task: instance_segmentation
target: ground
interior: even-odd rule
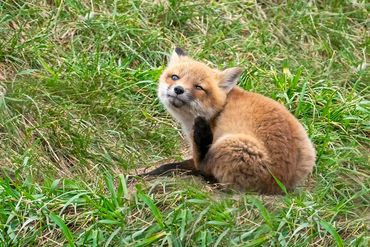
[[[369,158],[370,138],[369,5],[366,0],[320,1],[138,1],[39,0],[23,1],[12,0],[0,2],[0,246],[169,246],[369,246],[370,171]],[[313,172],[302,185],[293,192],[282,196],[267,197],[249,193],[223,192],[192,177],[140,180],[135,184],[126,183],[126,175],[139,169],[183,157],[184,149],[179,127],[159,103],[155,93],[158,78],[166,63],[166,56],[176,44],[196,58],[218,68],[239,66],[245,69],[239,84],[245,89],[266,95],[282,103],[303,123],[317,150],[317,163]]]

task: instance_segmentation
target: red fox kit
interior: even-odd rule
[[[158,95],[160,100],[169,112],[181,125],[183,131],[192,148],[194,158],[182,162],[166,164],[144,175],[161,175],[177,169],[187,170],[243,191],[252,191],[271,194],[283,192],[275,179],[279,181],[289,190],[293,189],[312,169],[315,163],[315,150],[303,127],[292,114],[277,102],[259,94],[246,91],[236,85],[242,70],[238,68],[232,68],[221,71],[212,68],[187,56],[180,48],[176,48],[171,56],[168,66],[161,75],[158,90]]]

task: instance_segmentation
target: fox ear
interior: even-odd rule
[[[220,73],[222,74],[221,79],[219,86],[221,88],[227,93],[235,86],[236,86],[241,75],[243,71],[241,68],[235,67],[233,68],[226,69]]]
[[[171,56],[169,60],[169,65],[174,63],[178,61],[179,60],[181,56],[186,56],[186,53],[180,48],[176,47],[173,51]]]

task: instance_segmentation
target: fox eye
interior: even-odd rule
[[[195,87],[197,90],[201,90],[205,91],[203,87],[199,85],[195,85]]]
[[[180,79],[179,76],[175,75],[173,75],[172,74],[171,79],[175,81]]]

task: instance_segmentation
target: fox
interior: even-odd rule
[[[314,168],[316,157],[316,151],[303,126],[283,105],[272,99],[257,93],[247,91],[237,85],[243,70],[238,67],[234,67],[221,70],[209,67],[204,63],[195,60],[186,54],[183,49],[176,47],[173,52],[166,67],[160,77],[158,88],[158,98],[173,118],[180,124],[185,137],[192,151],[192,158],[179,162],[165,164],[149,172],[142,174],[142,176],[156,176],[172,174],[176,171],[183,171],[193,175],[203,176],[206,180],[224,185],[235,190],[255,192],[263,194],[280,194],[284,191],[292,191]]]

